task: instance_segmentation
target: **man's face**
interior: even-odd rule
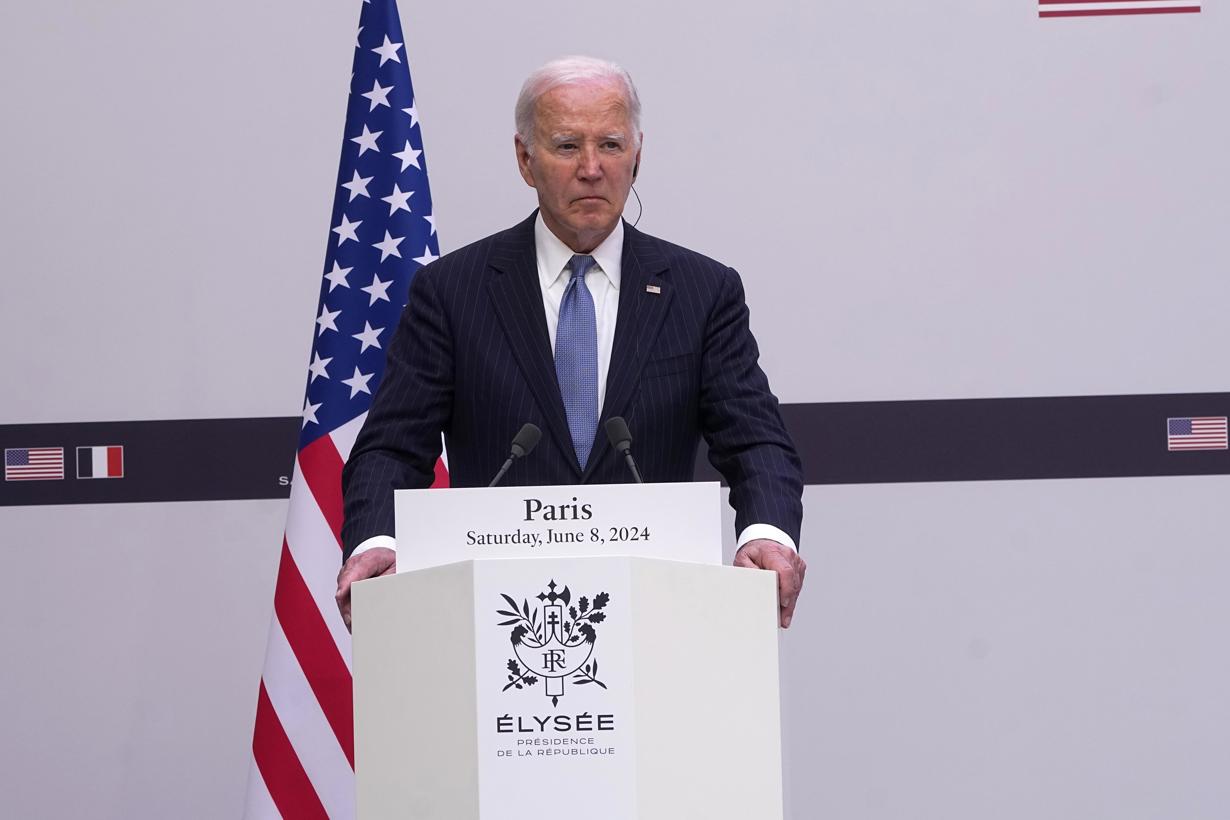
[[[536,107],[534,139],[531,153],[518,137],[516,145],[519,168],[526,183],[537,190],[541,212],[547,227],[576,252],[591,252],[614,228],[620,218],[640,155],[622,88],[614,83],[586,83],[558,86],[539,98]]]

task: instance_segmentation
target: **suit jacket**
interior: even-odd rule
[[[386,372],[343,473],[345,520],[342,533],[346,558],[367,537],[394,532],[393,489],[430,487],[444,432],[452,487],[486,486],[506,458],[510,441],[525,421],[545,431],[538,448],[512,466],[503,483],[511,485],[554,485],[631,482],[626,466],[606,441],[602,424],[612,416],[624,415],[633,434],[637,463],[646,482],[691,481],[701,434],[708,440],[710,460],[729,483],[738,531],[752,522],[776,525],[798,542],[802,515],[800,463],[758,360],[740,279],[734,269],[625,225],[619,304],[605,399],[591,457],[583,470],[575,454],[558,385],[537,271],[533,215],[518,225],[449,254],[419,270],[412,281],[408,303],[388,350]]]

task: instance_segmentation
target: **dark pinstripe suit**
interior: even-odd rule
[[[412,282],[409,303],[389,348],[386,373],[344,471],[345,513],[343,536],[346,558],[365,538],[393,532],[393,489],[430,486],[442,430],[447,440],[452,486],[485,486],[506,458],[510,440],[525,421],[542,427],[545,436],[536,451],[513,465],[503,482],[514,486],[630,482],[626,468],[606,441],[601,423],[587,468],[582,472],[573,449],[555,372],[536,264],[533,215],[521,224],[449,254],[421,269]],[[732,269],[691,251],[647,235],[625,224],[618,316],[601,420],[623,414],[634,434],[637,461],[646,482],[691,481],[700,434],[707,438],[711,460],[730,484],[737,531],[754,522],[777,526],[798,542],[802,513],[800,464],[758,361],[740,279]]]

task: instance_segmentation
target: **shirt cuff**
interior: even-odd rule
[[[764,524],[753,524],[746,527],[740,534],[737,540],[736,551],[750,541],[760,539],[767,539],[775,541],[797,552],[798,548],[793,539],[782,530],[772,525]]]
[[[359,544],[352,553],[350,557],[353,557],[367,551],[376,548],[385,548],[396,551],[396,542],[394,536],[384,535],[378,535],[369,538]]]

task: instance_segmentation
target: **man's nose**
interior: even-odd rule
[[[601,177],[602,173],[602,167],[599,152],[594,148],[586,148],[581,151],[579,156],[577,174],[580,179],[595,179]]]

